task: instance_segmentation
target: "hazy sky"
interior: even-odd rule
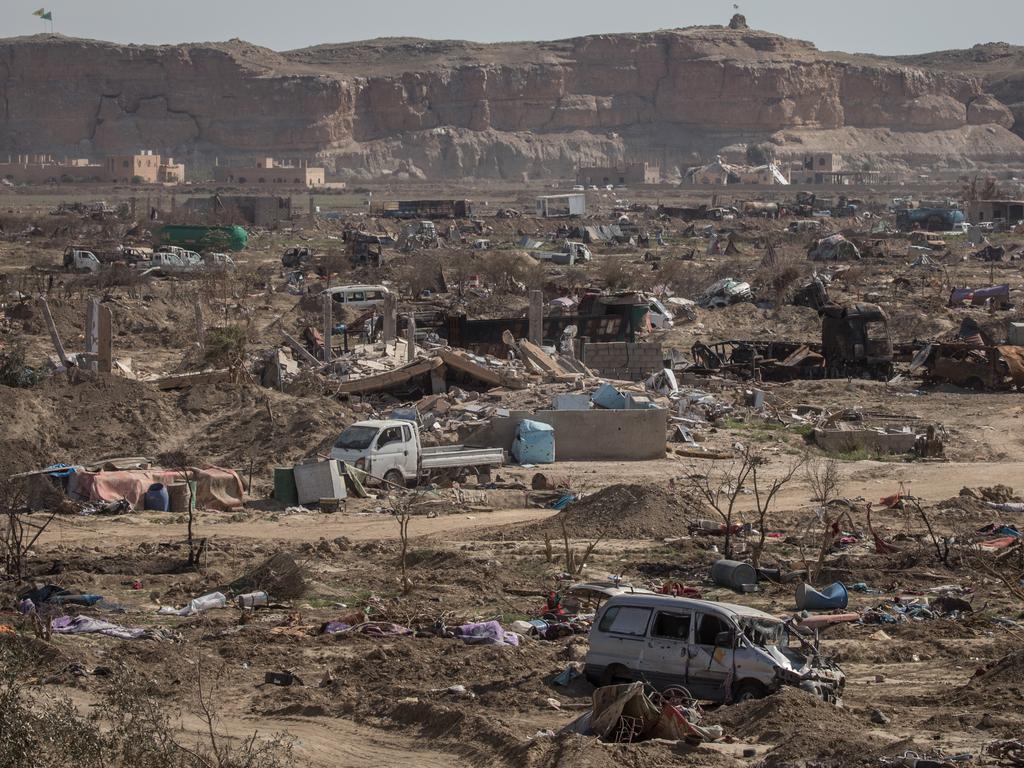
[[[470,39],[479,41],[556,39],[594,33],[642,31],[699,24],[725,24],[733,12],[733,0],[520,0],[510,3],[481,0],[123,0],[0,0],[0,36],[43,32],[43,23],[31,14],[42,4],[54,14],[54,31],[71,36],[137,43],[167,43],[242,39],[279,50],[324,43],[392,36]],[[927,0],[753,0],[738,3],[750,26],[811,41],[824,50],[897,54],[967,47],[979,42],[1001,41],[1024,44],[1024,3],[1019,0]]]

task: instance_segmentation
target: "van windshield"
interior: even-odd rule
[[[335,448],[344,449],[362,450],[368,448],[378,431],[377,427],[361,426],[351,426],[344,430],[334,445]]]
[[[754,644],[766,647],[779,645],[783,643],[783,632],[784,626],[781,622],[751,617],[740,617],[739,622],[742,629],[747,636]]]

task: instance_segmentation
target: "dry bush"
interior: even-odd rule
[[[4,768],[61,768],[72,765],[78,768],[108,768],[112,766],[131,766],[135,768],[284,768],[295,764],[292,739],[280,734],[261,740],[256,733],[239,741],[225,739],[221,732],[217,706],[218,689],[225,670],[206,676],[200,668],[196,688],[196,711],[206,730],[189,739],[175,727],[181,713],[138,673],[124,671],[114,680],[90,715],[83,716],[69,699],[45,697],[29,692],[20,681],[31,671],[33,662],[24,649],[11,643],[0,644],[0,765]]]
[[[753,278],[753,286],[755,294],[760,296],[766,293],[772,297],[775,306],[779,306],[789,303],[800,283],[812,270],[807,260],[792,254],[783,255],[779,254],[773,265],[760,267]]]
[[[599,264],[596,272],[599,280],[610,290],[622,290],[635,286],[635,267],[622,257],[605,257]]]

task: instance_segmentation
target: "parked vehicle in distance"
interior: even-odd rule
[[[940,234],[926,231],[914,231],[910,237],[910,243],[915,246],[928,248],[932,250],[943,250],[946,246],[946,242]]]
[[[235,268],[235,263],[233,259],[229,254],[223,253],[206,253],[203,258],[203,263],[206,268],[216,270],[231,270]]]
[[[643,679],[660,690],[683,685],[696,699],[722,703],[762,698],[786,685],[798,687],[830,702],[841,703],[846,677],[838,666],[820,656],[816,648],[798,633],[794,622],[785,622],[765,612],[745,606],[655,594],[629,593],[613,595],[597,613],[589,637],[589,648],[585,658],[585,676],[596,686]]]
[[[453,446],[422,447],[418,424],[402,420],[368,420],[355,423],[344,430],[331,449],[330,458],[344,461],[376,477],[398,485],[410,485],[441,471],[463,471],[486,475],[491,467],[503,465],[505,452],[500,448],[473,449],[457,445]]]
[[[324,293],[331,296],[333,301],[356,309],[366,309],[376,306],[382,306],[386,297],[390,292],[386,286],[380,285],[347,285],[343,286],[336,286],[325,289]]]
[[[529,254],[538,260],[550,262],[557,265],[572,265],[578,263],[586,263],[591,261],[592,255],[588,247],[584,243],[565,240],[560,252],[543,251],[533,251]]]
[[[64,250],[63,259],[63,266],[65,270],[83,273],[91,273],[99,271],[101,264],[98,258],[93,252],[74,248],[70,246]]]

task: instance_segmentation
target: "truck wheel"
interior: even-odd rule
[[[767,688],[761,683],[755,680],[744,680],[733,690],[733,702],[738,703],[765,698],[768,694]]]
[[[384,480],[399,487],[405,487],[405,481],[401,472],[396,469],[392,469],[385,473],[383,477]]]

